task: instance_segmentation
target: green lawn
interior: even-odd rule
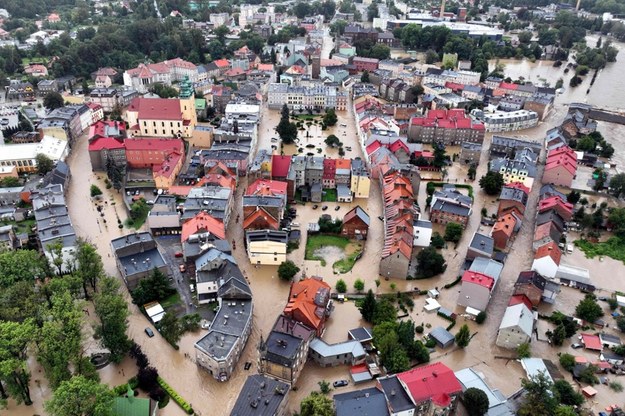
[[[177,305],[180,304],[181,300],[180,295],[177,291],[175,293],[164,299],[160,301],[160,303],[163,308],[163,309],[167,309]]]
[[[305,260],[319,260],[322,266],[326,265],[325,259],[314,254],[317,249],[328,246],[334,246],[344,250],[353,242],[345,237],[326,235],[317,235],[313,236],[309,236],[306,243]],[[359,257],[363,250],[362,244],[359,244],[356,250],[352,253],[344,258],[337,261],[333,264],[333,268],[337,272],[342,274],[350,271]]]
[[[29,219],[20,222],[12,221],[2,221],[1,225],[13,225],[15,228],[15,232],[16,234],[20,234],[24,233],[29,234],[32,232],[31,230],[33,226],[35,226],[36,222],[35,219]]]
[[[605,256],[610,257],[616,260],[619,260],[625,263],[625,241],[617,237],[612,237],[604,242],[594,243],[587,240],[577,240],[573,243],[589,258],[593,258],[597,256]]]
[[[322,200],[324,202],[336,202],[337,200],[337,193],[336,189],[323,189]]]
[[[355,263],[359,257],[362,253],[362,249],[356,251],[350,255],[338,261],[333,264],[333,269],[335,269],[338,273],[343,274],[349,272],[353,267]]]

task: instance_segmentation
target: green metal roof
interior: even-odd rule
[[[202,98],[196,98],[195,101],[195,108],[198,110],[204,110],[206,107],[206,99]]]

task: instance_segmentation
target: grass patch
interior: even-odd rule
[[[333,268],[337,273],[343,274],[349,272],[353,267],[356,261],[361,257],[363,250],[362,244],[357,244],[354,252],[348,255],[344,258],[337,261],[333,264]]]
[[[350,242],[350,240],[346,238],[338,236],[326,235],[317,235],[313,236],[310,236],[307,238],[305,254],[305,260],[313,260],[320,261],[322,266],[326,265],[325,259],[314,254],[315,251],[323,247],[330,246],[334,246],[340,248],[344,250]]]
[[[323,189],[322,194],[322,201],[325,202],[336,202],[337,200],[337,193],[336,189]]]
[[[160,301],[160,303],[163,308],[163,309],[167,309],[177,305],[180,304],[181,299],[180,298],[180,294],[176,291],[175,293]]]
[[[583,239],[577,240],[573,243],[589,258],[593,258],[597,256],[606,256],[625,263],[625,241],[617,237],[612,237],[607,240],[608,241],[595,243]]]
[[[15,232],[16,234],[20,234],[24,233],[29,234],[32,232],[31,230],[33,226],[35,226],[36,222],[35,219],[28,219],[20,222],[12,221],[2,221],[2,225],[13,225],[15,228]]]

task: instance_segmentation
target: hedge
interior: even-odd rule
[[[113,392],[115,396],[122,396],[126,394],[128,390],[128,384],[123,384],[113,388]]]
[[[445,289],[447,289],[451,288],[459,283],[462,279],[462,275],[460,275],[452,282],[445,285],[444,286]]]
[[[447,326],[446,330],[448,331],[450,330],[455,326],[456,322],[454,319],[453,321],[451,321],[450,325]]]
[[[166,391],[169,395],[186,413],[190,415],[194,414],[194,411],[190,404],[189,404],[173,390],[173,388],[166,383],[163,378],[159,376],[157,379],[158,384]]]

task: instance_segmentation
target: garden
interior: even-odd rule
[[[351,271],[355,263],[363,253],[364,247],[363,242],[354,241],[344,237],[329,235],[316,235],[309,236],[306,243],[305,260],[309,260],[320,261],[321,266],[325,266],[328,259],[339,258],[332,263],[334,273],[343,274]]]

